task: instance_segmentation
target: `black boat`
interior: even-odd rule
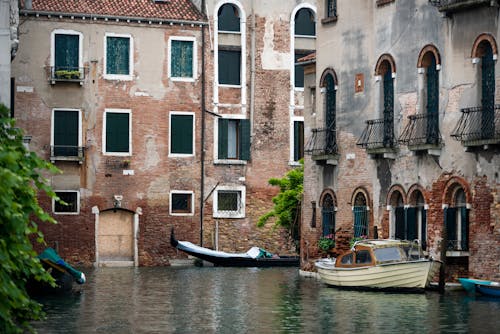
[[[198,246],[188,241],[180,241],[176,239],[172,229],[170,240],[172,246],[186,253],[214,264],[214,266],[229,267],[282,267],[299,266],[299,256],[282,256],[274,255],[258,247],[253,247],[245,253],[229,253],[210,249]]]

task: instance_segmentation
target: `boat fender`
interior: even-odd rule
[[[84,273],[82,271],[80,277],[81,278],[79,278],[76,280],[78,284],[84,284],[86,282],[86,278]]]

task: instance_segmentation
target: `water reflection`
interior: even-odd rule
[[[48,320],[34,324],[40,333],[276,333],[415,333],[483,333],[499,327],[500,301],[468,297],[462,293],[451,293],[441,296],[436,293],[414,294],[394,294],[339,290],[326,287],[313,279],[300,277],[297,270],[292,268],[237,268],[190,267],[186,268],[104,268],[86,272],[88,283],[83,286],[81,293],[70,296],[43,299]]]

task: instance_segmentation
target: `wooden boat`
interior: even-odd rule
[[[282,256],[274,255],[258,247],[253,247],[245,253],[229,253],[221,251],[217,251],[199,246],[187,241],[178,241],[175,237],[172,230],[170,240],[172,246],[186,253],[201,259],[212,263],[216,266],[229,267],[272,267],[279,266],[283,267],[288,266],[299,266],[299,256]]]
[[[428,287],[431,279],[439,270],[440,262],[424,257],[418,243],[414,242],[395,240],[377,240],[358,241],[350,251],[336,258],[320,259],[315,264],[321,280],[329,286],[353,288],[387,289],[396,290],[422,290]]]
[[[87,281],[84,273],[75,269],[61,258],[53,248],[47,248],[37,256],[45,269],[54,279],[56,283],[55,287],[50,286],[49,284],[32,279],[28,280],[27,288],[28,292],[33,295],[58,294],[62,294],[71,292],[73,287],[73,282],[77,282],[79,284],[83,284]]]
[[[465,278],[459,278],[459,281],[464,289],[469,293],[479,293],[486,296],[500,297],[500,283],[494,281],[484,280]]]

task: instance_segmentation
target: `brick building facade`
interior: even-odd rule
[[[347,250],[350,238],[363,236],[385,238],[418,239],[432,257],[439,258],[444,243],[447,281],[456,281],[457,277],[468,276],[499,280],[500,276],[500,186],[499,171],[500,117],[498,106],[498,6],[497,1],[371,1],[355,1],[348,2],[324,1],[325,5],[318,5],[317,52],[314,61],[305,59],[305,124],[306,150],[301,252],[303,269],[313,270],[313,260],[319,257],[317,241],[324,234],[335,233],[336,252]]]
[[[21,1],[20,45],[18,55],[12,64],[12,75],[15,80],[15,119],[30,140],[29,148],[54,163],[63,173],[48,176],[53,189],[68,205],[60,205],[41,195],[40,204],[59,221],[57,225],[40,225],[49,245],[57,247],[60,255],[72,263],[103,265],[169,265],[173,259],[186,258],[169,245],[169,236],[172,226],[179,239],[226,251],[244,251],[256,245],[281,254],[295,251],[282,230],[269,226],[257,228],[257,218],[272,207],[271,199],[278,191],[266,182],[271,177],[279,177],[296,165],[303,152],[303,96],[301,68],[294,65],[296,56],[315,50],[315,1],[289,1],[270,4],[259,1],[167,1],[141,0],[121,2],[109,1]],[[306,30],[296,32],[296,25]]]

